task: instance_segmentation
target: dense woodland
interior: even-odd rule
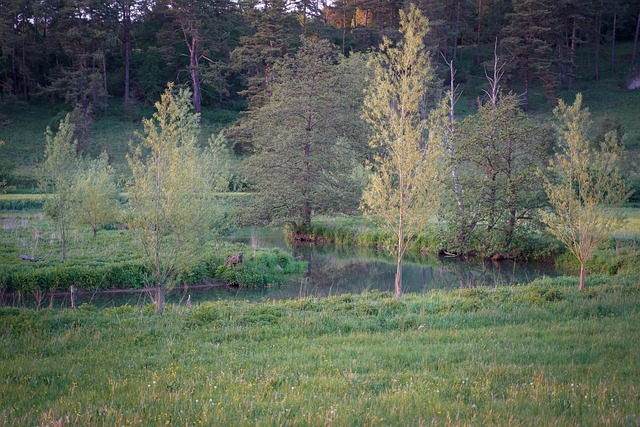
[[[3,98],[15,97],[26,101],[44,97],[98,109],[117,98],[126,104],[155,102],[169,81],[191,86],[196,113],[204,106],[244,109],[248,103],[259,103],[270,90],[274,64],[278,59],[294,55],[302,45],[300,36],[331,41],[344,55],[376,49],[384,37],[398,38],[399,9],[407,5],[400,1],[338,0],[329,3],[324,0],[276,0],[272,1],[182,0],[5,0],[0,3],[0,89]],[[560,87],[572,89],[577,75],[599,80],[604,55],[610,55],[610,68],[622,69],[637,62],[637,46],[640,23],[640,3],[636,0],[437,0],[421,0],[416,3],[431,22],[426,46],[443,54],[433,56],[439,62],[459,59],[461,46],[476,48],[467,51],[476,66],[492,58],[492,49],[482,49],[498,41],[500,56],[509,62],[508,79],[523,86],[525,95],[529,84],[542,83],[547,96],[553,100]],[[631,58],[616,56],[615,46],[622,41],[633,43]],[[457,77],[464,82],[465,72],[460,72]]]

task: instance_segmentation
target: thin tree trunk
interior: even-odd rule
[[[157,314],[159,315],[163,315],[164,309],[164,288],[162,284],[160,283],[159,282],[156,286],[156,300]]]
[[[571,40],[570,53],[570,57],[568,85],[568,90],[571,91],[573,86],[573,78],[575,62],[576,51],[576,47],[577,25],[576,20],[574,20],[573,24]]]
[[[23,38],[22,51],[22,64],[23,70],[22,75],[23,87],[23,91],[24,101],[28,103],[28,77],[26,59],[26,52],[24,39]]]
[[[462,1],[458,0],[457,4],[456,17],[453,45],[453,60],[457,59],[457,56],[458,52],[457,47],[459,32],[460,11],[461,7],[461,2]]]
[[[529,111],[529,70],[527,69],[525,70],[524,81],[524,102],[523,107],[524,111]]]
[[[202,103],[200,83],[199,77],[197,69],[197,64],[189,68],[190,69],[193,86],[193,98],[194,110],[197,114],[201,112],[201,107]]]
[[[397,263],[396,270],[395,281],[394,285],[395,295],[398,300],[402,297],[402,263],[404,239],[404,235],[403,228],[402,219],[401,217],[398,235]]]
[[[481,36],[481,32],[482,4],[482,0],[478,0],[478,6],[477,29],[477,38],[476,61],[476,65],[480,65],[481,61],[481,51],[480,46]]]
[[[611,68],[614,73],[615,71],[615,52],[616,32],[617,18],[617,14],[614,10],[613,20],[612,35],[611,57]]]
[[[61,257],[63,262],[65,262],[67,253],[66,248],[66,232],[65,227],[63,224],[60,229],[61,235],[62,253]]]
[[[395,293],[395,297],[399,300],[402,296],[402,255],[398,254],[396,271],[394,287]]]
[[[343,5],[343,19],[342,38],[342,54],[345,55],[345,49],[346,29],[346,9]]]
[[[194,107],[194,111],[197,113],[201,113],[201,92],[200,81],[198,71],[199,62],[198,53],[198,40],[193,27],[195,25],[191,22],[188,22],[189,28],[185,27],[185,22],[181,21],[181,26],[185,43],[187,46],[189,51],[190,57],[189,71],[193,87],[193,92],[192,99]]]
[[[635,65],[637,56],[638,38],[639,40],[640,30],[640,13],[639,11],[638,15],[635,34],[634,39],[633,45],[632,56],[631,61],[632,65]]]
[[[602,17],[603,0],[601,0],[600,7],[598,12],[596,16],[596,33],[594,39],[595,45],[595,49],[594,68],[595,66],[594,78],[597,82],[600,79],[599,72],[600,46]]]
[[[304,190],[304,203],[303,210],[304,222],[307,228],[311,228],[311,219],[312,213],[311,204],[309,200],[309,184],[310,164],[309,160],[310,154],[310,144],[306,143],[304,147],[304,152],[305,160],[304,164],[305,170],[305,182],[303,192]]]
[[[103,61],[102,65],[104,90],[104,110],[105,114],[107,112],[108,102],[108,97],[109,99],[108,92],[107,74],[106,59],[106,55],[103,51]]]
[[[128,110],[130,106],[130,56],[131,52],[130,39],[130,0],[123,0],[123,34],[124,56],[124,97],[124,104],[125,110]]]
[[[580,273],[579,286],[579,290],[584,290],[585,286],[585,275],[586,277],[585,265],[583,261],[580,266]]]

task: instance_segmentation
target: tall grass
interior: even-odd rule
[[[480,288],[406,296],[401,302],[384,293],[260,303],[233,301],[206,302],[192,307],[169,306],[164,317],[156,317],[151,310],[127,306],[99,311],[69,311],[0,309],[0,396],[0,425],[408,425],[635,425],[639,423],[640,373],[636,366],[640,353],[640,287],[638,282],[591,285],[586,293],[580,293],[573,279],[544,280],[528,286],[496,289]]]

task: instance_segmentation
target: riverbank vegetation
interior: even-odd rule
[[[639,357],[640,293],[637,278],[591,276],[587,291],[578,291],[577,279],[544,279],[526,286],[432,291],[424,295],[406,294],[400,302],[387,292],[259,303],[236,301],[207,302],[191,306],[167,304],[164,317],[154,316],[154,308],[125,306],[96,311],[89,304],[72,311],[0,308],[0,334],[4,338],[0,353],[0,391],[3,397],[0,425],[81,424],[135,425],[166,424],[244,425],[285,424],[387,425],[436,423],[445,425],[504,424],[613,424],[638,424],[639,372],[635,365]]]
[[[341,9],[343,22],[336,18],[334,6],[321,11],[327,19],[280,4],[246,10],[231,5],[219,14],[199,2],[190,5],[159,2],[139,9],[136,1],[122,6],[122,16],[110,7],[77,14],[76,6],[54,7],[46,13],[32,8],[3,10],[0,21],[25,23],[24,32],[6,35],[22,46],[22,57],[10,49],[13,66],[3,77],[1,149],[12,161],[1,164],[2,191],[32,191],[38,181],[44,211],[57,225],[49,237],[50,245],[65,260],[71,235],[115,226],[137,246],[130,261],[141,262],[157,288],[160,312],[162,290],[197,260],[201,237],[222,234],[218,227],[258,223],[289,224],[294,239],[315,241],[314,217],[369,213],[380,229],[352,235],[326,230],[324,241],[354,242],[397,254],[399,286],[402,256],[407,251],[496,260],[554,258],[564,251],[549,230],[580,259],[582,278],[593,251],[610,237],[611,229],[582,228],[578,240],[595,242],[586,255],[561,236],[582,220],[574,216],[554,228],[563,215],[562,199],[583,207],[592,193],[607,194],[594,202],[590,224],[602,223],[613,200],[624,203],[639,180],[634,165],[640,132],[631,110],[639,93],[633,87],[636,69],[621,70],[620,62],[636,64],[638,32],[631,29],[637,10],[624,2],[606,8],[591,1],[584,10],[547,3],[499,2],[483,5],[459,3],[454,26],[448,4],[435,9],[427,2],[382,10],[359,4],[352,10]],[[550,113],[557,104],[568,106],[571,100],[586,122],[578,137],[591,166],[610,151],[623,160],[620,173],[612,160],[604,174],[583,167],[584,180],[576,187],[571,180],[576,170],[563,174],[561,160],[570,147],[558,121]],[[218,215],[213,191],[241,190],[251,195],[247,206]],[[63,30],[67,24],[95,30],[94,24],[121,22],[123,32],[110,39],[103,30],[72,36]],[[92,211],[105,212],[104,206],[117,207],[115,186],[127,193],[121,211],[99,219]],[[604,32],[611,31],[611,64],[606,71],[600,49]],[[48,137],[37,143],[34,117],[24,111],[42,114]],[[168,41],[153,59],[131,44],[154,48],[156,36]],[[160,57],[180,77],[177,82],[153,68]],[[63,140],[70,162],[54,162],[57,152],[50,147]],[[461,15],[478,24],[475,39],[459,26]],[[46,54],[33,62],[23,59],[27,48],[45,48]],[[587,124],[589,113],[580,103],[583,90],[585,104],[599,107],[598,120]],[[44,265],[36,244],[31,254],[22,254],[21,260]],[[593,190],[587,186],[608,173],[619,178]],[[36,38],[42,14],[50,17],[53,26]],[[350,43],[361,28],[371,32],[367,43]],[[90,40],[88,57],[68,48]],[[180,115],[164,111],[170,100],[180,100]],[[99,182],[106,192],[95,200],[86,196]],[[430,183],[428,202],[412,196],[426,194],[415,183]],[[223,43],[215,36],[222,27],[235,34]],[[579,31],[587,21],[597,24],[595,34]],[[57,48],[42,43],[52,33],[59,36]],[[20,205],[7,201],[9,207],[36,207],[36,198]],[[121,37],[122,53],[107,47]],[[355,28],[347,28],[347,16],[353,12]],[[395,226],[393,242],[383,227]],[[528,21],[546,24],[533,29],[525,28]],[[115,94],[122,95],[122,106],[109,98]],[[37,229],[30,242],[43,241]],[[134,55],[151,69],[131,61]],[[141,39],[131,38],[132,32],[147,35]],[[364,24],[357,19],[361,11],[367,18]],[[547,20],[557,14],[567,20]],[[53,107],[46,113],[45,98]],[[553,194],[562,187],[568,194]],[[624,141],[632,150],[625,154]]]

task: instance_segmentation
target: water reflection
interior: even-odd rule
[[[294,257],[307,261],[309,265],[308,273],[286,285],[258,289],[230,287],[218,284],[175,289],[166,295],[166,303],[185,304],[188,297],[194,302],[207,300],[236,299],[248,300],[285,299],[305,297],[321,297],[374,290],[393,292],[395,273],[395,264],[392,259],[373,252],[364,253],[351,249],[338,249],[327,247],[289,246],[282,231],[269,228],[254,228],[241,231],[230,238],[234,241],[245,243],[254,247],[278,247],[290,250]],[[403,284],[405,293],[420,293],[435,289],[468,288],[482,285],[493,286],[527,283],[540,277],[557,275],[553,265],[536,263],[462,261],[457,259],[431,257],[418,260],[407,259],[403,264]],[[99,308],[122,305],[141,305],[153,303],[150,297],[146,292],[123,292],[101,293],[82,292],[77,294],[76,305],[87,303]],[[3,301],[6,306],[35,306],[33,295],[4,295]],[[40,302],[42,307],[62,308],[70,305],[69,294],[59,293]]]

